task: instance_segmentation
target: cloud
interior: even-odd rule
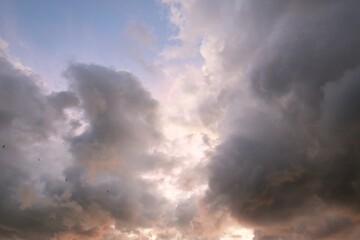
[[[156,101],[134,74],[94,64],[73,63],[63,73],[68,82],[68,89],[51,93],[32,70],[10,59],[5,53],[6,44],[0,40],[0,147],[0,202],[0,239],[7,239],[143,239],[198,239],[239,238],[261,240],[284,239],[359,239],[360,161],[360,83],[360,23],[357,10],[360,6],[356,0],[332,1],[249,1],[163,0],[170,8],[170,20],[179,30],[173,38],[177,44],[164,47],[162,62],[164,77],[173,80],[165,83],[163,102]],[[131,23],[124,33],[137,41],[137,46],[154,47],[154,35],[145,24]],[[233,218],[242,226],[253,230],[236,231]],[[134,54],[146,66],[146,62],[135,50]]]
[[[125,30],[125,34],[129,37],[138,42],[142,45],[144,45],[147,47],[151,48],[155,47],[155,39],[156,39],[154,34],[150,27],[144,24],[145,23],[137,22],[134,21],[129,24]]]
[[[209,83],[210,94],[201,106],[199,113],[205,124],[219,122],[220,144],[213,154],[210,164],[209,190],[206,197],[208,204],[216,209],[225,208],[245,226],[257,229],[255,239],[353,239],[357,237],[359,189],[359,111],[358,100],[359,92],[360,34],[356,30],[359,26],[358,15],[355,10],[360,4],[356,1],[314,1],[310,2],[294,1],[229,1],[221,4],[201,0],[197,1],[167,1],[172,11],[172,21],[179,29],[178,37],[185,42],[201,43],[200,52],[204,59],[203,72]],[[321,206],[327,214],[315,210]]]
[[[216,198],[224,198],[223,203],[227,204],[231,212],[239,219],[255,226],[268,226],[263,231],[267,232],[280,227],[276,224],[299,219],[295,226],[304,224],[300,216],[314,214],[313,199],[350,211],[356,209],[359,196],[357,185],[359,179],[358,175],[359,153],[357,149],[359,134],[357,123],[359,119],[355,96],[360,89],[355,85],[351,92],[346,91],[346,85],[356,81],[356,73],[351,75],[348,71],[356,71],[360,55],[352,51],[360,42],[360,35],[354,32],[356,25],[352,24],[355,13],[352,9],[357,3],[349,1],[341,5],[330,3],[299,4],[293,1],[281,11],[273,5],[249,3],[244,3],[243,7],[253,14],[255,19],[249,18],[242,29],[253,28],[256,32],[254,36],[250,33],[244,47],[241,43],[235,48],[244,49],[254,48],[254,57],[245,55],[244,59],[235,55],[244,56],[240,51],[234,51],[232,44],[227,45],[222,53],[224,68],[230,70],[248,59],[244,72],[243,81],[248,81],[252,96],[262,106],[248,109],[247,116],[238,117],[242,110],[236,103],[229,103],[228,117],[234,123],[230,126],[231,136],[227,137],[218,149],[211,164],[212,174],[210,180],[210,196]],[[349,215],[339,220],[329,221],[325,218],[318,219],[324,224],[315,230],[304,229],[303,234],[298,234],[292,227],[284,233],[280,230],[274,238],[295,239],[300,235],[302,239],[325,238],[332,238],[331,228],[334,232],[354,231],[357,225]],[[351,133],[351,137],[339,139],[342,133],[325,131],[324,126],[327,131],[332,128],[346,130]],[[322,122],[331,122],[329,129]],[[339,84],[335,91],[332,84]],[[273,239],[264,235],[261,239]],[[241,128],[249,129],[245,134]],[[342,116],[343,120],[334,120]],[[254,39],[255,43],[248,41]]]
[[[66,128],[66,117],[57,107],[52,105],[44,92],[37,84],[36,76],[20,69],[13,65],[5,54],[0,54],[0,140],[1,144],[0,161],[1,172],[0,177],[1,182],[0,207],[1,214],[0,223],[0,237],[6,239],[16,239],[20,238],[35,239],[42,239],[52,231],[63,228],[53,222],[49,222],[48,219],[51,211],[47,205],[41,206],[39,205],[43,200],[41,192],[41,178],[45,173],[37,165],[38,159],[42,153],[47,153],[46,147],[51,145],[51,138],[62,136]],[[57,170],[48,170],[49,174],[57,174]],[[36,145],[45,142],[50,142],[42,147]],[[70,106],[63,106],[64,109]],[[32,149],[29,154],[28,149]],[[53,166],[57,166],[54,162]]]
[[[149,56],[154,55],[158,49],[158,45],[156,36],[153,29],[145,23],[136,21],[131,21],[126,27],[122,34],[123,38],[123,42],[126,46],[125,50],[128,57],[136,62],[144,73],[156,78],[152,79],[154,80],[158,79],[161,75],[161,70],[158,64],[160,63],[149,58]]]
[[[17,68],[11,63],[6,55],[0,55],[0,138],[1,146],[0,157],[0,207],[0,239],[114,239],[119,236],[127,240],[126,234],[137,229],[155,227],[166,219],[170,206],[158,191],[153,183],[142,178],[143,173],[170,167],[165,156],[153,150],[162,140],[158,104],[131,73],[117,71],[97,65],[75,64],[70,66],[65,73],[69,80],[69,91],[47,93],[37,83],[36,76]],[[80,122],[80,129],[74,129],[73,121]]]
[[[136,77],[130,73],[126,72],[118,72],[101,66],[93,65],[78,64],[70,67],[65,74],[70,79],[72,88],[78,93],[84,110],[85,120],[88,126],[86,130],[80,135],[75,137],[71,141],[71,151],[78,162],[88,166],[88,168],[94,170],[123,168],[122,171],[131,166],[126,165],[137,164],[139,168],[142,167],[141,160],[150,148],[155,146],[161,139],[160,121],[157,107],[158,103],[151,97],[149,92],[143,89]]]
[[[3,50],[7,48],[8,47],[8,43],[0,37],[0,49]]]

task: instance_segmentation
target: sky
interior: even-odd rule
[[[360,239],[360,31],[360,2],[356,0],[330,1],[271,0],[265,1],[243,0],[108,0],[44,1],[0,0],[0,240],[307,240]]]

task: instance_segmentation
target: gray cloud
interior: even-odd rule
[[[66,76],[70,79],[72,88],[78,93],[84,110],[85,117],[88,127],[81,135],[74,137],[71,141],[71,150],[76,160],[80,163],[87,165],[89,170],[102,169],[122,169],[125,175],[127,167],[143,167],[141,160],[145,158],[149,149],[161,141],[161,131],[157,107],[158,103],[150,96],[150,93],[144,90],[134,75],[127,72],[119,72],[103,67],[92,65],[79,64],[71,66],[67,71]]]
[[[78,106],[79,102],[79,100],[74,94],[74,93],[67,91],[61,91],[63,92],[59,92],[53,93],[47,97],[49,102],[53,107],[60,115],[63,114],[63,111],[68,108]]]
[[[130,73],[118,71],[96,65],[77,64],[72,66],[65,72],[65,76],[69,79],[71,88],[78,94],[83,111],[86,128],[83,133],[70,139],[70,149],[76,164],[65,171],[66,178],[72,184],[71,199],[81,206],[96,204],[114,220],[117,228],[123,231],[133,230],[137,228],[155,226],[162,221],[166,221],[166,213],[164,212],[168,205],[158,192],[153,184],[141,178],[141,174],[153,170],[160,170],[169,166],[165,156],[151,150],[158,145],[162,139],[158,109],[158,104],[142,86],[136,77]]]
[[[48,206],[39,206],[38,198],[40,198],[39,181],[39,177],[42,173],[36,165],[38,156],[35,152],[35,157],[27,155],[27,150],[30,145],[34,150],[39,148],[34,145],[34,142],[41,142],[48,141],[50,137],[58,136],[62,132],[57,128],[65,123],[65,117],[57,106],[53,106],[51,102],[36,83],[35,76],[25,73],[13,65],[5,54],[0,54],[0,61],[0,141],[2,147],[0,153],[0,191],[0,238],[5,239],[43,239],[48,238],[49,234],[63,228],[52,221],[48,221],[49,215],[51,211]],[[65,105],[60,108],[64,109],[73,105]]]
[[[201,39],[209,96],[199,107],[200,119],[208,128],[220,130],[220,144],[210,156],[209,171],[209,189],[203,202],[193,196],[174,206],[160,195],[156,187],[162,180],[149,181],[142,177],[147,173],[167,172],[173,165],[166,155],[155,150],[163,140],[158,103],[133,74],[93,64],[72,64],[63,74],[69,81],[69,90],[47,94],[37,84],[37,77],[16,67],[0,48],[0,239],[51,239],[55,240],[76,239],[116,239],[112,233],[116,228],[119,239],[127,239],[127,233],[137,234],[144,239],[148,238],[138,229],[151,228],[158,233],[160,239],[204,239],[213,237],[205,228],[207,223],[220,229],[224,209],[246,226],[255,229],[255,240],[287,239],[359,239],[360,187],[360,98],[360,35],[359,2],[354,0],[334,1],[254,1],[246,0],[225,2],[198,0],[178,2],[172,7],[180,7],[177,23],[180,27],[179,40],[183,41],[184,49],[198,44],[195,39]],[[179,175],[179,187],[190,189],[203,182],[202,163]],[[141,43],[150,45],[154,38],[143,26],[130,26],[127,32]],[[200,212],[209,209],[221,212],[212,219],[205,219]],[[204,143],[210,145],[209,139],[204,136]]]
[[[360,182],[359,121],[359,93],[360,35],[358,31],[360,21],[355,9],[360,6],[358,1],[314,1],[310,2],[292,1],[272,1],[260,2],[256,1],[226,2],[218,11],[228,11],[227,18],[218,17],[219,25],[223,26],[224,31],[218,31],[215,27],[207,33],[224,45],[214,56],[218,64],[216,74],[223,78],[237,79],[232,88],[221,92],[228,101],[215,103],[225,114],[222,124],[223,131],[222,142],[215,152],[210,165],[209,191],[207,195],[207,202],[218,207],[227,206],[230,212],[242,223],[258,230],[256,239],[354,239],[358,225]],[[327,212],[335,215],[330,219],[314,209],[324,205]],[[201,114],[206,116],[206,107]],[[199,0],[197,4],[208,4]]]
[[[117,228],[121,233],[122,239],[128,239],[125,233],[144,227],[153,227],[167,220],[165,209],[170,207],[152,183],[141,178],[142,173],[170,166],[165,156],[152,150],[162,139],[157,103],[141,85],[134,75],[95,65],[76,64],[69,67],[65,75],[69,78],[71,91],[55,92],[46,95],[37,84],[35,77],[15,68],[6,55],[1,55],[0,62],[0,182],[0,239],[7,239],[113,239],[112,231]],[[69,133],[73,121],[82,121],[84,129],[79,134]],[[71,109],[84,113],[81,117],[65,110]]]

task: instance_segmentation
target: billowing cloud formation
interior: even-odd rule
[[[0,40],[0,239],[95,239],[250,239],[259,240],[360,239],[360,217],[360,32],[359,2],[355,0],[304,1],[292,0],[255,1],[249,0],[210,1],[206,0],[163,0],[170,8],[170,19],[179,31],[172,46],[166,46],[161,54],[164,77],[171,79],[164,88],[168,97],[162,96],[162,119],[159,104],[133,74],[93,64],[71,64],[63,74],[69,84],[68,89],[60,92],[49,92],[39,76],[5,54],[8,43]],[[152,46],[154,38],[144,25],[130,25],[125,33],[138,40],[138,45]],[[249,229],[239,228],[233,224],[234,219]],[[197,68],[202,64],[196,54],[203,56],[203,67]]]
[[[109,169],[120,168],[120,165],[135,165],[131,167],[143,168],[144,162],[135,166],[137,159],[144,158],[145,151],[159,143],[161,137],[157,108],[157,102],[151,98],[150,94],[144,90],[136,78],[132,74],[125,72],[119,72],[95,65],[74,65],[67,70],[66,75],[71,79],[71,83],[76,92],[78,92],[82,103],[88,127],[81,135],[77,136],[71,140],[71,150],[77,160],[85,164],[90,168],[95,169],[107,168]],[[126,168],[129,166],[121,166]]]
[[[6,239],[12,239],[18,237],[25,237],[35,239],[40,239],[48,233],[57,228],[57,224],[47,221],[48,215],[44,213],[46,206],[42,209],[36,206],[39,190],[37,171],[34,175],[34,166],[38,160],[38,156],[26,156],[28,145],[36,148],[33,144],[34,141],[42,142],[50,137],[57,134],[57,127],[64,122],[65,115],[62,112],[64,105],[57,103],[63,99],[60,95],[54,94],[47,97],[36,83],[36,76],[26,74],[21,70],[14,67],[14,66],[5,54],[0,54],[0,99],[0,136],[1,146],[0,159],[1,179],[0,190],[1,188],[0,200],[1,204],[0,233],[1,238]],[[67,104],[67,106],[73,106],[76,101]],[[71,92],[67,94],[73,98]],[[34,235],[28,236],[29,233],[34,233]],[[43,223],[48,227],[42,226]]]
[[[151,170],[169,166],[164,158],[151,149],[161,140],[157,103],[132,74],[113,70],[95,65],[76,64],[69,67],[65,75],[69,78],[71,91],[56,92],[47,94],[38,83],[40,80],[37,76],[16,67],[3,52],[0,57],[0,165],[1,169],[0,180],[0,239],[7,239],[128,239],[130,232],[143,227],[152,227],[160,223],[160,218],[165,221],[166,217],[162,209],[167,207],[167,203],[158,193],[153,184],[141,178],[141,174]],[[79,110],[83,113],[80,117]]]
[[[239,221],[257,229],[257,239],[358,239],[360,187],[359,169],[360,164],[359,99],[360,35],[358,31],[360,20],[356,10],[360,6],[358,1],[344,1],[229,1],[219,4],[206,1],[188,1],[179,8],[185,21],[181,21],[179,38],[190,39],[197,36],[203,36],[202,51],[205,61],[204,70],[212,86],[217,86],[214,97],[206,102],[215,101],[210,108],[202,107],[200,113],[221,122],[220,129],[222,141],[213,155],[210,167],[211,171],[207,201],[217,207],[226,206]],[[211,109],[221,109],[226,117],[220,121]],[[216,7],[211,17],[201,9],[214,9],[208,5]],[[209,24],[203,18],[215,18]]]
[[[159,206],[167,206],[157,195],[153,185],[142,180],[140,174],[152,170],[167,166],[166,161],[151,150],[161,139],[157,102],[143,88],[134,75],[127,72],[118,72],[101,66],[93,65],[78,64],[70,67],[65,74],[71,81],[71,85],[79,96],[85,117],[86,130],[78,136],[73,137],[70,141],[70,149],[79,167],[69,168],[66,173],[68,179],[74,183],[76,190],[73,194],[77,201],[87,203],[89,197],[107,211],[125,226],[134,224],[135,227],[148,226],[155,223],[157,218],[161,211]],[[90,173],[90,178],[98,177],[96,183],[83,186],[83,182],[88,178]]]

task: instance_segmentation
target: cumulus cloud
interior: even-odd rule
[[[247,89],[240,82],[230,94],[241,96],[242,92],[247,91],[249,101],[257,102],[256,106],[243,107],[240,100],[228,103],[227,119],[229,128],[228,133],[214,155],[211,167],[209,201],[216,200],[228,206],[233,215],[243,222],[252,226],[263,228],[264,236],[258,239],[303,239],[345,237],[348,231],[355,231],[357,227],[357,204],[359,196],[358,182],[359,162],[358,142],[359,138],[358,122],[359,120],[357,95],[359,90],[357,72],[360,55],[353,49],[359,49],[360,35],[354,30],[360,26],[356,22],[357,15],[353,9],[359,4],[355,1],[303,3],[292,1],[285,3],[281,1],[263,3],[244,1],[238,12],[232,13],[238,16],[239,33],[233,35],[231,40],[224,39],[225,47],[219,55],[224,71],[236,72],[236,68],[243,68],[244,74],[238,79],[247,83]],[[340,207],[344,211],[354,211],[353,216],[343,213],[331,220],[325,217],[316,219],[323,223],[313,230],[303,221],[313,221],[305,217],[316,213],[317,201],[329,207],[327,212]],[[279,225],[289,221],[296,221],[288,224],[288,228]],[[301,234],[297,228],[304,226]]]
[[[0,200],[1,204],[0,233],[1,238],[8,239],[15,239],[27,237],[29,239],[41,239],[50,232],[56,230],[57,226],[52,222],[47,221],[49,214],[47,206],[39,206],[39,201],[42,201],[41,192],[41,178],[44,173],[37,164],[40,156],[40,152],[47,153],[46,149],[39,147],[36,143],[43,143],[49,141],[53,137],[62,135],[65,128],[65,116],[58,107],[51,104],[49,99],[37,84],[36,77],[14,66],[5,54],[0,54],[0,83],[1,87],[0,94],[0,140],[2,148],[0,153],[1,179],[0,190],[1,188]],[[55,171],[49,170],[48,173],[58,173]],[[33,149],[29,155],[28,149]],[[63,106],[63,109],[69,106]]]
[[[167,221],[165,210],[169,206],[152,183],[143,179],[141,174],[169,166],[167,158],[152,149],[162,141],[158,104],[131,73],[114,70],[96,65],[76,64],[70,66],[65,73],[70,86],[68,91],[46,93],[37,83],[35,76],[15,67],[5,55],[0,55],[0,140],[1,144],[0,161],[1,170],[0,199],[0,239],[114,239],[120,237],[128,240],[127,234],[139,228],[150,228]],[[74,130],[73,121],[79,122],[80,129]]]
[[[221,142],[213,154],[210,164],[209,190],[205,200],[215,209],[221,209],[225,206],[231,214],[246,226],[257,229],[255,239],[353,239],[358,237],[359,165],[359,75],[360,51],[359,18],[355,9],[359,7],[359,2],[350,0],[346,1],[230,1],[218,3],[198,0],[194,1],[166,1],[172,10],[172,20],[179,28],[178,38],[201,45],[201,53],[204,58],[203,72],[209,83],[210,95],[200,107],[199,113],[205,124],[219,122]]]
[[[94,65],[77,64],[70,67],[65,74],[71,80],[71,85],[79,95],[84,112],[87,129],[80,135],[74,137],[71,141],[71,150],[77,161],[87,165],[89,169],[97,170],[105,169],[136,168],[136,163],[138,168],[143,167],[139,159],[144,159],[147,152],[150,148],[155,146],[161,139],[160,122],[157,106],[158,104],[141,85],[134,75],[127,72],[118,72],[107,68]]]
[[[355,0],[331,1],[271,1],[231,0],[225,2],[198,0],[163,0],[170,8],[170,20],[179,30],[174,38],[178,44],[165,46],[162,56],[164,77],[174,80],[164,87],[168,96],[162,96],[163,103],[155,100],[134,74],[94,64],[73,63],[63,73],[68,82],[68,89],[52,93],[31,70],[10,59],[5,53],[6,43],[0,40],[0,239],[50,239],[54,240],[83,239],[157,239],[248,239],[261,240],[358,239],[360,235],[359,226],[360,174],[360,35],[359,2]],[[155,38],[148,26],[132,22],[124,32],[140,46],[153,47]],[[254,237],[250,230],[234,231],[233,218],[242,226],[254,230]]]

